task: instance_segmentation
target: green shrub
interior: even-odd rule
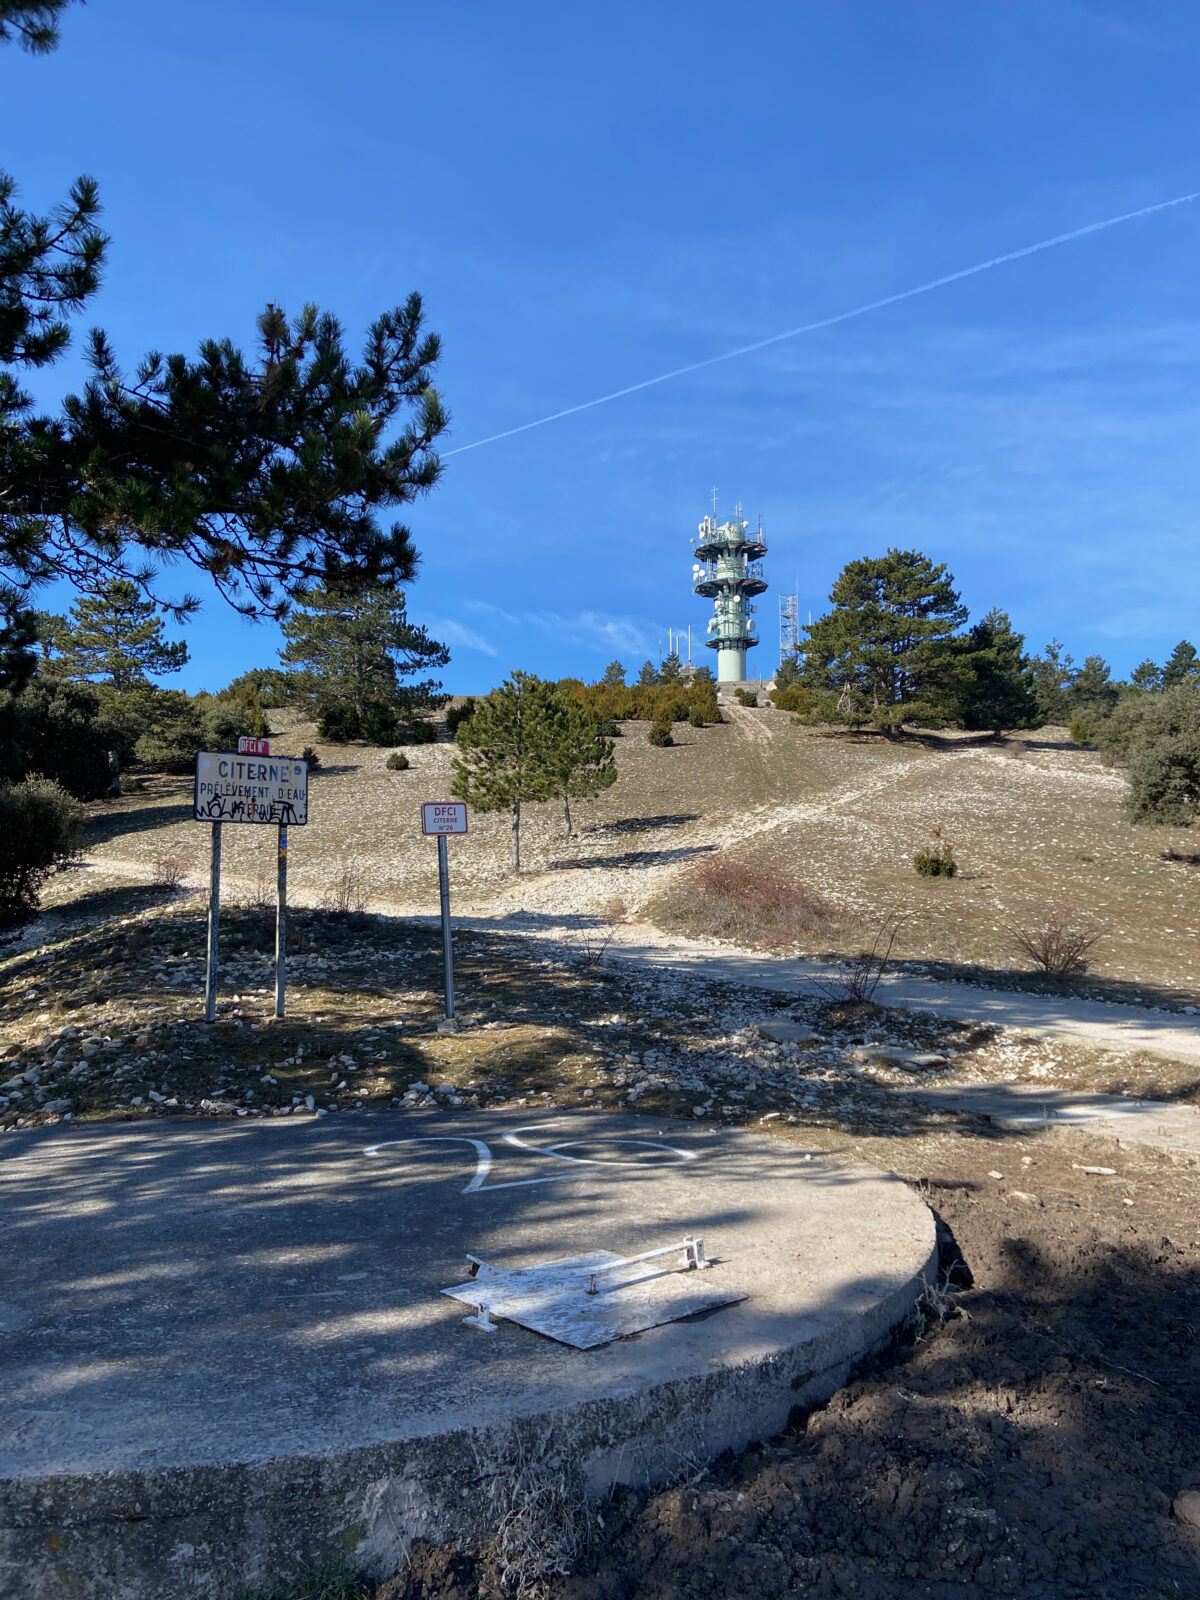
[[[654,723],[648,732],[648,742],[652,745],[658,747],[672,747],[674,743],[670,722],[664,720]]]
[[[693,706],[688,715],[688,722],[691,727],[701,729],[705,726],[705,719],[702,710],[697,706]]]
[[[236,750],[239,737],[266,738],[270,736],[270,728],[262,709],[237,698],[197,696],[203,725],[204,747],[215,750]]]
[[[318,752],[313,746],[309,745],[304,747],[301,758],[307,765],[310,772],[320,769],[322,763]]]
[[[386,759],[385,765],[388,770],[397,771],[408,770],[410,766],[409,759],[402,751],[393,751]]]
[[[1136,749],[1128,766],[1129,791],[1125,804],[1126,816],[1136,824],[1190,826],[1200,809],[1200,730],[1183,730],[1161,737]]]
[[[755,692],[739,688],[735,690],[735,698],[740,705],[753,708],[758,706],[758,699]]]
[[[451,738],[456,737],[458,729],[463,723],[469,721],[476,711],[476,700],[474,696],[466,698],[460,705],[453,705],[448,708],[446,714],[446,725]]]
[[[342,702],[330,702],[320,708],[317,723],[318,736],[331,743],[347,743],[362,736],[361,720],[355,706]]]
[[[360,737],[366,742],[376,745],[390,745],[398,742],[401,732],[399,720],[394,707],[383,703],[371,703],[364,707],[360,724]]]
[[[1095,742],[1111,760],[1127,762],[1129,788],[1125,803],[1125,815],[1135,824],[1191,825],[1200,809],[1200,687],[1185,682],[1161,692],[1150,692],[1123,700],[1097,731]]]
[[[145,731],[138,737],[134,748],[136,757],[140,763],[170,772],[185,772],[193,768],[197,750],[205,747],[206,726],[200,703],[183,692],[152,689],[136,696],[122,697],[121,715],[142,709]]]
[[[80,805],[59,785],[44,778],[28,778],[22,783],[0,787],[0,926],[9,927],[28,919],[37,909],[42,886],[56,866],[77,854],[82,842],[83,814]]]
[[[422,745],[436,742],[437,736],[437,728],[435,723],[422,719],[415,719],[403,729],[403,742],[410,745]]]
[[[931,845],[928,849],[917,852],[913,859],[916,872],[923,877],[933,877],[952,878],[957,875],[958,868],[949,842],[944,838],[942,829],[939,825],[933,829]]]
[[[1079,745],[1090,745],[1095,730],[1094,725],[1089,719],[1077,717],[1072,719],[1069,725],[1069,734],[1073,743]]]
[[[93,687],[50,679],[35,679],[18,692],[0,692],[0,782],[18,783],[32,773],[51,779],[80,800],[97,798],[112,792],[115,774],[110,752],[120,752],[120,742],[100,718],[100,698]]]

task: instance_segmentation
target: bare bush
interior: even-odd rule
[[[830,1001],[839,1005],[863,1005],[870,1004],[888,965],[894,945],[903,924],[901,918],[889,918],[877,929],[871,948],[849,962],[843,975],[812,980],[815,987]]]
[[[369,897],[368,880],[364,869],[355,862],[343,862],[336,879],[325,891],[321,900],[322,909],[343,916],[361,916],[366,910]]]
[[[576,948],[576,960],[578,965],[587,968],[595,968],[601,964],[615,936],[618,927],[628,919],[629,913],[626,903],[620,896],[612,896],[600,909],[594,925],[581,931]]]
[[[665,896],[664,909],[667,920],[689,934],[722,938],[773,949],[827,935],[846,918],[821,897],[787,873],[760,866],[739,863],[721,854],[713,854],[699,861],[676,881]]]
[[[173,854],[163,854],[154,858],[152,865],[152,879],[154,886],[174,892],[180,888],[186,875],[186,864],[181,856]]]
[[[1028,957],[1039,971],[1056,978],[1081,975],[1087,970],[1087,955],[1107,931],[1106,927],[1093,921],[1069,906],[1051,910],[1041,923],[1026,926],[1006,925],[1015,949]]]

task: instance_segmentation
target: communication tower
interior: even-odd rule
[[[707,627],[706,645],[718,651],[718,683],[733,683],[746,681],[746,651],[759,643],[750,597],[763,593],[768,586],[762,575],[761,560],[767,549],[760,526],[752,535],[738,505],[733,519],[717,526],[715,516],[706,516],[699,526],[699,541],[693,540],[696,561],[693,570],[694,592],[714,601],[713,616]]]
[[[781,595],[779,600],[780,622],[780,664],[789,659],[794,659],[798,656],[800,647],[799,630],[799,597],[798,593]]]

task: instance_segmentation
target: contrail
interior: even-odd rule
[[[947,285],[1103,230],[1200,199],[1198,191],[1099,221],[1009,252],[834,315],[814,321],[663,373],[609,393],[441,453],[446,458],[516,435],[702,369],[749,354],[804,334],[830,327],[932,291]]]

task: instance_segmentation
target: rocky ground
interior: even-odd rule
[[[377,1104],[634,1106],[662,1114],[897,1132],[954,1114],[916,1109],[903,1095],[913,1082],[1037,1082],[1161,1098],[1195,1099],[1200,1092],[1194,1065],[1032,1038],[1010,1030],[838,1002],[814,993],[797,998],[606,963],[585,935],[572,951],[475,933],[458,936],[459,1033],[443,1034],[440,943],[429,927],[371,913],[298,912],[291,918],[287,1018],[274,1021],[273,919],[268,909],[241,906],[225,913],[218,1022],[202,1022],[206,912],[198,896],[151,888],[111,890],[110,916],[49,913],[39,940],[0,961],[0,1130],[50,1121],[181,1115],[253,1117],[337,1112]]]

